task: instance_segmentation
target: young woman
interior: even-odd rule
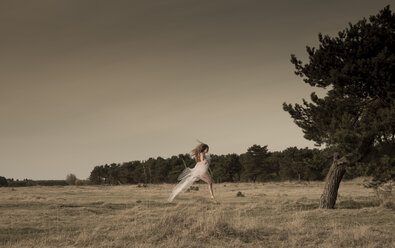
[[[195,181],[201,180],[205,181],[208,185],[211,196],[211,200],[217,202],[213,194],[212,181],[211,177],[208,172],[208,170],[211,160],[209,152],[208,154],[209,148],[208,144],[201,143],[191,151],[192,158],[193,157],[197,163],[194,168],[185,168],[183,172],[179,175],[178,179],[179,183],[175,186],[171,194],[168,199],[170,203],[174,198],[177,195],[181,192],[185,192]]]

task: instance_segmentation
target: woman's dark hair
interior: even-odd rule
[[[193,158],[194,156],[195,161],[198,162],[200,161],[200,157],[199,154],[205,150],[207,147],[209,150],[209,146],[207,144],[200,142],[199,146],[198,144],[191,152]]]

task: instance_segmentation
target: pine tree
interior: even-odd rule
[[[347,166],[362,166],[378,180],[385,180],[394,179],[395,123],[395,86],[393,73],[395,69],[395,17],[388,5],[375,16],[371,16],[368,21],[365,17],[355,24],[351,24],[335,37],[319,34],[319,48],[306,47],[310,62],[304,65],[295,55],[291,55],[291,61],[296,69],[295,73],[303,78],[304,82],[314,87],[320,87],[328,89],[326,97],[319,98],[315,93],[311,93],[311,103],[303,99],[303,105],[283,103],[283,109],[289,113],[299,127],[303,130],[305,138],[316,142],[317,146],[324,145],[334,150],[333,162],[327,175],[324,190],[320,200],[320,208],[334,208],[337,196],[338,188]],[[386,177],[380,177],[384,173]]]
[[[249,148],[248,148],[247,152],[243,155],[241,159],[241,163],[243,167],[243,176],[247,181],[251,181],[256,182],[258,176],[263,175],[265,172],[264,160],[269,156],[267,146],[262,147],[259,145],[254,144],[254,145]]]

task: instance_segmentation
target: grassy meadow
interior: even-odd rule
[[[383,199],[377,196],[374,191],[363,187],[362,180],[342,181],[340,187],[336,210],[317,210],[320,195],[323,188],[323,182],[300,183],[296,182],[262,183],[230,183],[214,184],[214,193],[220,204],[216,204],[209,200],[207,184],[194,183],[199,189],[179,194],[172,203],[166,201],[174,185],[168,184],[149,185],[145,188],[136,185],[114,186],[41,186],[14,188],[0,188],[0,247],[7,247],[241,247],[395,247],[395,216],[393,195],[386,195]],[[235,197],[240,190],[245,197]]]

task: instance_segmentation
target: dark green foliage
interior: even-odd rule
[[[145,182],[144,180],[145,178],[143,174],[140,161],[132,161],[130,162],[126,162],[122,164],[117,164],[113,163],[110,165],[106,164],[101,166],[96,166],[92,171],[89,178],[90,181],[95,184],[114,184],[112,185],[125,184],[140,183]]]
[[[328,150],[289,148],[283,151],[269,152],[266,146],[252,145],[247,152],[239,155],[238,154],[216,155],[212,154],[210,167],[213,174],[213,179],[215,183],[226,182],[246,182],[255,180],[257,182],[276,180],[293,180],[297,179],[306,180],[320,180],[324,178],[330,163],[330,156]],[[90,174],[89,180],[80,180],[76,179],[75,185],[102,184],[112,185],[131,184],[136,184],[140,187],[147,187],[147,183],[176,183],[180,173],[184,170],[185,166],[192,168],[197,164],[188,154],[181,154],[165,159],[158,156],[158,159],[152,158],[145,161],[131,161],[118,164],[114,163],[97,166],[94,167]],[[27,179],[21,180],[8,179],[1,185],[10,187],[45,185],[45,186],[58,185],[69,185],[65,180],[33,180]],[[354,174],[350,174],[351,179]]]
[[[68,183],[64,180],[34,180],[34,183],[38,186],[66,186],[67,184]],[[31,179],[30,181],[32,181]],[[11,187],[11,184],[10,185]]]
[[[247,182],[252,181],[259,182],[275,180],[322,180],[325,176],[330,164],[331,155],[327,150],[290,148],[279,152],[269,152],[267,146],[253,145],[244,154],[211,155],[211,161],[210,168],[213,174],[213,179],[215,183],[228,182]],[[96,166],[91,172],[90,179],[93,184],[109,184],[113,185],[124,184],[138,184],[138,187],[142,187],[148,183],[178,183],[177,178],[185,167],[193,168],[196,163],[188,154],[181,154],[166,159],[159,157],[157,159],[151,158],[145,161],[135,161],[118,164]]]
[[[0,187],[4,187],[8,186],[8,182],[6,178],[1,176],[0,177]]]
[[[304,64],[293,55],[291,55],[291,61],[296,67],[295,73],[303,78],[304,82],[315,87],[320,87],[328,89],[327,94],[324,98],[319,98],[315,93],[311,93],[311,103],[303,99],[303,105],[297,104],[293,105],[284,103],[283,108],[289,113],[296,123],[303,130],[305,139],[315,141],[317,145],[325,145],[348,159],[354,168],[348,169],[348,173],[354,173],[374,176],[376,181],[383,182],[394,178],[394,172],[395,162],[394,158],[395,144],[395,84],[393,74],[395,70],[395,17],[388,5],[375,16],[371,16],[368,20],[364,19],[339,32],[336,37],[319,34],[319,48],[306,47],[309,57],[309,64]]]
[[[267,146],[260,147],[262,146],[256,144],[247,149],[247,153],[246,153],[241,156],[241,163],[243,167],[242,176],[244,180],[249,181],[256,182],[258,177],[261,177],[261,179],[269,179],[270,175],[272,172],[271,164],[265,162],[269,155],[268,151]]]
[[[221,156],[213,155],[212,158],[212,162],[210,167],[212,168],[213,174],[214,179],[215,177],[216,182],[229,182],[240,181],[242,166],[239,160],[239,156],[238,155],[233,153],[234,154],[220,155]]]
[[[77,177],[73,174],[68,174],[66,177],[66,182],[70,185],[75,185],[77,180],[78,180]]]
[[[8,186],[11,187],[16,187],[35,186],[65,186],[69,184],[64,180],[33,180],[29,179],[19,180],[14,180],[12,177],[11,179],[7,179]]]
[[[329,167],[331,161],[330,160],[331,156],[327,156],[325,150],[321,151],[317,149],[310,149],[306,148],[302,149],[299,149],[295,147],[291,147],[284,150],[281,154],[282,156],[279,160],[280,168],[280,172],[279,172],[281,179],[313,180],[320,180],[324,179],[326,172]]]
[[[162,183],[175,182],[178,176],[185,167],[182,161],[185,161],[187,167],[193,167],[195,163],[188,155],[180,154],[178,157],[176,156],[166,159],[160,157],[156,158],[150,158],[145,161],[134,161],[117,164],[114,163],[110,165],[107,164],[95,167],[92,171],[89,178],[93,184],[106,184],[117,185],[121,184],[154,183]]]

